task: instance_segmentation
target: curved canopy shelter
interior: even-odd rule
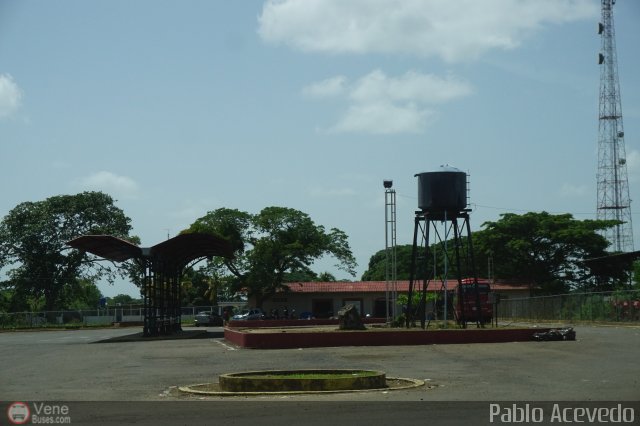
[[[182,234],[149,248],[143,248],[122,239],[107,235],[84,235],[68,242],[69,246],[98,256],[119,263],[133,258],[142,267],[142,291],[144,306],[144,336],[153,336],[170,333],[181,330],[180,278],[185,267],[195,260],[217,256],[233,258],[233,248],[227,240],[209,234],[193,233]]]

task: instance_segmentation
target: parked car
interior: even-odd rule
[[[223,320],[221,316],[215,313],[211,312],[201,312],[195,316],[194,322],[196,327],[199,327],[200,325],[207,326],[223,326]]]
[[[302,312],[299,317],[299,319],[309,320],[314,319],[312,312]]]
[[[263,311],[261,309],[257,308],[252,308],[254,309],[245,310],[241,313],[232,317],[232,320],[257,320],[264,319],[265,315]]]

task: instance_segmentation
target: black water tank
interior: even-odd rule
[[[449,166],[442,166],[436,171],[419,173],[414,176],[418,176],[418,206],[422,211],[433,212],[457,212],[463,210],[467,207],[467,177],[466,173]]]

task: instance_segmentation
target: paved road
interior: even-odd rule
[[[0,400],[52,401],[183,401],[195,398],[176,395],[171,386],[217,381],[219,373],[266,369],[316,368],[358,368],[382,370],[390,376],[423,379],[431,386],[410,390],[374,393],[261,397],[252,401],[248,406],[265,413],[264,405],[276,400],[286,402],[300,411],[323,410],[322,405],[342,401],[361,404],[372,419],[381,419],[380,402],[389,402],[398,408],[404,403],[407,417],[415,411],[417,419],[426,401],[583,401],[587,400],[640,401],[640,368],[637,361],[640,350],[640,327],[591,327],[577,326],[578,341],[572,342],[523,342],[519,343],[383,347],[355,347],[266,350],[237,349],[218,337],[199,339],[116,343],[94,343],[108,338],[130,334],[140,330],[116,329],[0,333]],[[234,402],[247,402],[247,398],[210,398],[206,401],[224,400],[226,415],[238,414]],[[331,413],[350,413],[354,409],[341,405],[332,405]],[[431,405],[432,415],[442,409],[443,405]],[[125,414],[130,405],[120,405]],[[209,331],[219,333],[220,329],[210,327]],[[481,404],[479,409],[486,412],[486,404]],[[188,404],[179,406],[191,411]],[[282,410],[276,409],[274,414],[283,414]],[[249,416],[253,411],[242,409]]]

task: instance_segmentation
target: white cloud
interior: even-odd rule
[[[101,171],[83,178],[79,181],[80,186],[89,190],[97,190],[105,192],[111,195],[128,198],[136,198],[139,190],[139,186],[131,177],[117,175],[107,171]]]
[[[18,86],[14,81],[11,75],[7,74],[0,74],[0,118],[7,117],[17,110],[21,103],[22,96],[22,92]]]
[[[322,98],[338,96],[343,93],[346,81],[346,77],[342,76],[338,76],[310,84],[302,89],[302,94],[309,97],[316,98]]]
[[[452,76],[442,77],[410,71],[397,78],[387,77],[381,70],[376,70],[361,78],[356,84],[349,95],[353,100],[365,102],[386,99],[392,101],[401,101],[431,103],[439,103],[468,95],[472,92],[471,86],[467,83]]]
[[[463,61],[476,58],[493,49],[511,49],[517,47],[531,32],[542,29],[547,25],[594,18],[598,16],[598,4],[590,0],[521,0],[517,1],[495,0],[321,0],[267,0],[258,19],[258,33],[265,41],[276,44],[284,44],[305,52],[346,53],[405,53],[428,57],[437,56],[448,62]]]
[[[306,87],[317,88],[319,93],[333,92],[335,97],[341,94],[348,103],[345,114],[328,130],[332,132],[350,132],[380,134],[421,133],[436,116],[432,106],[469,95],[474,91],[469,83],[451,76],[441,77],[431,74],[425,74],[414,71],[410,71],[398,77],[391,77],[379,70],[375,70],[350,84],[344,77],[335,77],[312,84]],[[336,86],[339,82],[340,91],[329,89]]]
[[[346,113],[337,124],[330,129],[330,131],[337,132],[348,132],[382,134],[413,133],[421,133],[425,129],[429,119],[434,116],[434,112],[430,110],[417,107],[415,104],[397,105],[386,102],[376,102],[378,103],[357,104],[350,106]]]

